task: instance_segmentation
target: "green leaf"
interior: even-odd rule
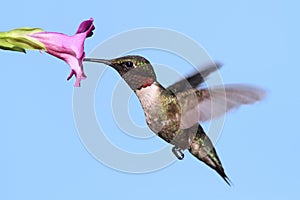
[[[20,47],[15,46],[12,44],[11,44],[4,39],[0,39],[0,49],[7,50],[16,51],[26,53],[25,49],[24,49]]]
[[[7,32],[0,32],[0,49],[7,50],[22,52],[26,53],[26,50],[46,50],[46,48],[44,44],[33,38],[29,35],[39,32],[43,32],[45,31],[39,28],[33,28],[23,27],[25,28],[20,28],[11,30]]]

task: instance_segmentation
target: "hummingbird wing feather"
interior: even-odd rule
[[[182,112],[181,121],[181,128],[187,128],[192,126],[199,122],[199,121],[204,122],[221,116],[227,112],[231,110],[236,109],[242,105],[252,104],[263,99],[265,96],[265,91],[259,88],[247,85],[237,84],[231,84],[233,85],[216,86],[211,88],[207,88],[196,90],[197,89],[192,89],[176,94],[178,100],[181,105]]]
[[[182,92],[188,89],[196,88],[203,83],[208,76],[212,73],[221,68],[222,64],[215,62],[217,63],[210,63],[203,66],[202,69],[201,69],[193,74],[192,74],[186,78],[182,79],[168,87],[167,89],[173,92],[174,93]]]

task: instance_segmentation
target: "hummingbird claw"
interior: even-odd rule
[[[182,160],[184,158],[184,154],[182,149],[178,147],[174,146],[172,149],[173,154],[180,160]]]

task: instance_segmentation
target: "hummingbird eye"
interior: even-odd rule
[[[133,63],[130,61],[128,61],[124,64],[128,67],[133,67]]]

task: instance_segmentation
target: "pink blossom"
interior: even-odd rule
[[[62,33],[52,32],[39,32],[28,35],[35,39],[44,44],[46,48],[46,52],[58,58],[63,60],[68,63],[71,68],[71,72],[67,79],[68,81],[75,74],[76,80],[74,86],[79,87],[80,85],[80,81],[86,78],[83,69],[83,59],[85,58],[84,45],[85,39],[93,35],[93,31],[95,28],[93,24],[93,18],[82,22],[78,28],[74,36],[69,36]]]

